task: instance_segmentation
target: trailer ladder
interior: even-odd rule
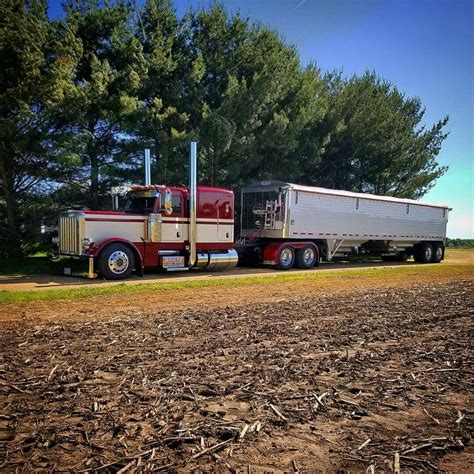
[[[277,214],[280,212],[280,204],[278,200],[267,200],[265,205],[265,209],[255,209],[251,212],[255,215],[263,216],[263,229],[268,230],[274,229]]]

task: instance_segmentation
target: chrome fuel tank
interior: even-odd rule
[[[199,268],[205,268],[211,270],[226,269],[231,268],[237,266],[238,260],[238,255],[237,250],[231,249],[225,252],[216,253],[200,252],[197,255],[196,264],[195,266]]]

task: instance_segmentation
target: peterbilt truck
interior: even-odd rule
[[[224,188],[197,185],[197,143],[192,141],[190,155],[190,187],[176,187],[160,185],[137,185],[130,188],[124,208],[118,211],[70,210],[61,214],[59,220],[58,254],[89,259],[88,277],[95,277],[97,272],[105,279],[121,279],[129,277],[133,272],[141,276],[147,266],[170,271],[205,268],[210,269],[222,269],[234,267],[240,262],[247,265],[266,265],[282,270],[293,268],[309,269],[318,265],[321,260],[329,261],[362,254],[379,256],[384,260],[405,260],[412,255],[418,263],[438,263],[444,259],[444,242],[449,211],[448,206],[433,204],[412,200],[298,185],[279,181],[260,181],[245,187],[241,192],[238,222],[234,219],[234,193]]]

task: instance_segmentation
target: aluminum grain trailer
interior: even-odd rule
[[[308,268],[318,264],[320,259],[329,260],[362,254],[379,256],[385,260],[405,260],[411,255],[419,263],[437,263],[444,259],[444,242],[449,211],[448,206],[398,198],[312,187],[277,181],[260,181],[245,187],[241,192],[240,239],[236,248],[243,262],[255,261],[281,269],[288,269],[293,267]]]

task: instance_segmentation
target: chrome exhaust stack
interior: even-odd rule
[[[189,197],[189,260],[188,264],[189,268],[205,268],[210,270],[225,269],[231,268],[237,265],[238,261],[238,254],[234,249],[218,252],[203,252],[197,253],[197,248],[196,244],[197,236],[197,142],[193,141],[190,144],[190,158]]]
[[[189,228],[189,244],[190,248],[189,263],[189,268],[195,265],[197,260],[196,245],[196,225],[197,203],[197,142],[192,141],[190,145],[190,163],[189,170],[190,168],[189,187],[189,215],[190,219]]]
[[[150,149],[145,149],[144,152],[144,168],[145,180],[144,184],[147,186],[151,185],[151,160]]]

